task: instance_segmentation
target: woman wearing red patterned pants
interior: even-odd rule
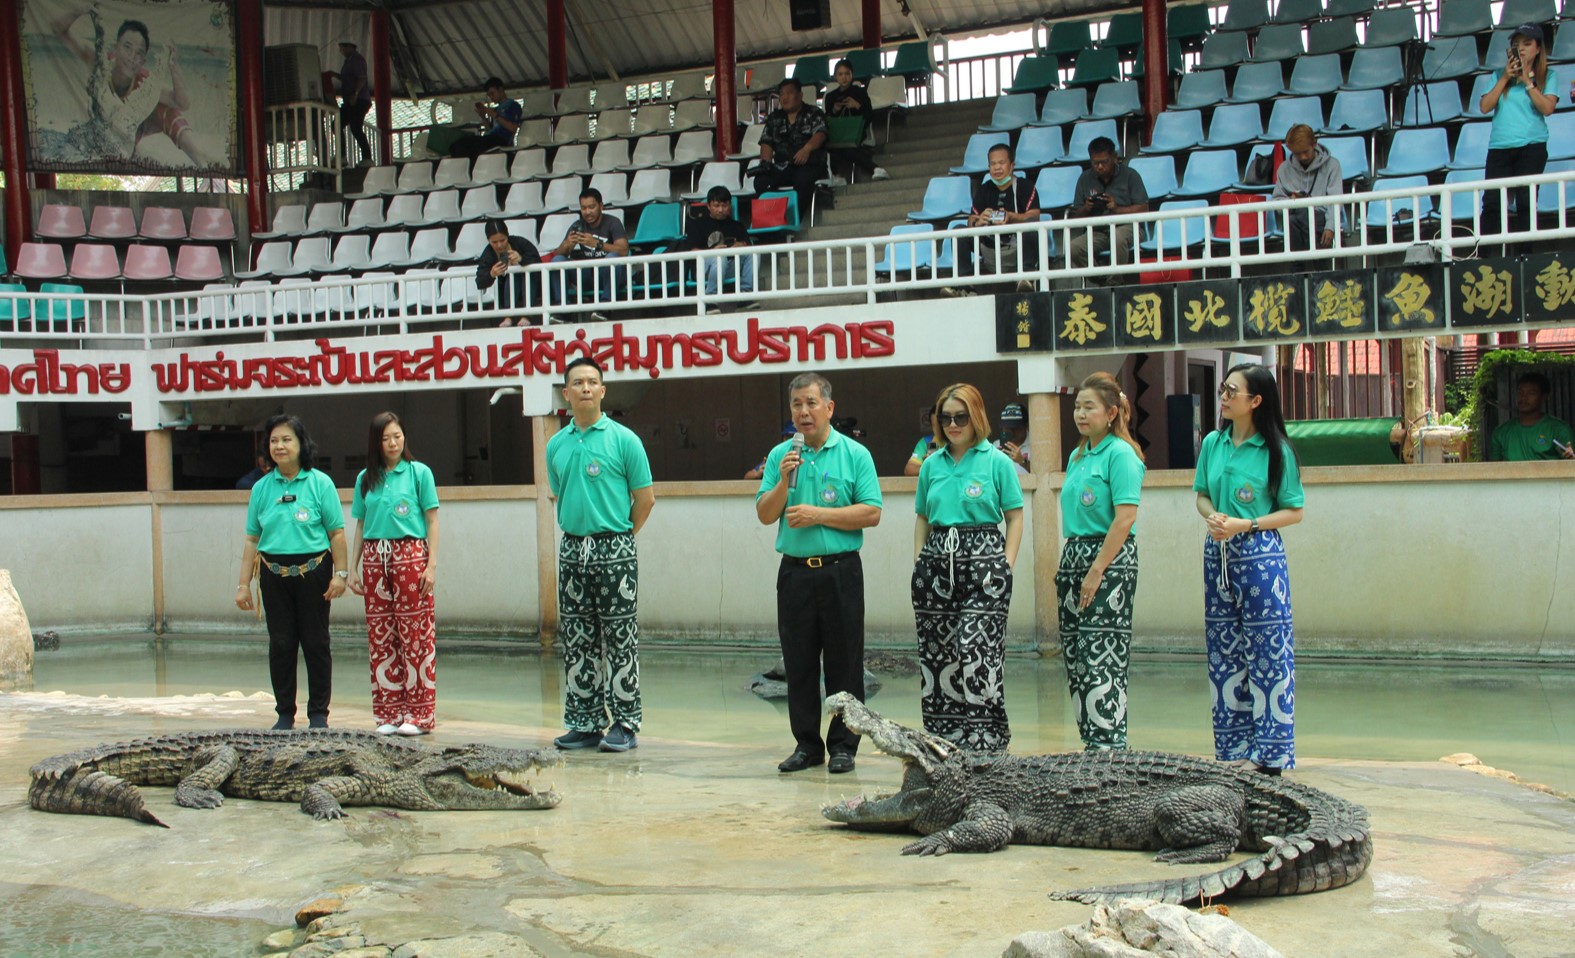
[[[379,734],[421,735],[431,731],[435,721],[435,627],[434,594],[438,544],[438,500],[431,469],[410,457],[398,415],[385,411],[372,418],[368,435],[367,467],[356,479],[351,514],[357,523],[350,551],[352,558],[350,588],[365,599],[369,641],[373,712]]]

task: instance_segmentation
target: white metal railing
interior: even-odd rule
[[[338,107],[313,101],[266,107],[264,134],[268,152],[269,187],[272,192],[284,192],[301,188],[311,174],[331,175],[337,190],[343,163]]]
[[[271,339],[283,332],[309,330],[326,335],[359,330],[400,331],[432,322],[520,320],[556,322],[590,319],[588,313],[635,320],[655,310],[703,313],[710,307],[754,303],[798,306],[876,302],[879,296],[1022,279],[1046,289],[1061,281],[1106,278],[1131,281],[1144,270],[1207,270],[1236,278],[1254,267],[1336,259],[1350,268],[1365,268],[1423,243],[1447,258],[1470,258],[1481,242],[1534,244],[1575,239],[1575,172],[1483,182],[1446,184],[1345,195],[1339,201],[1349,228],[1336,231],[1333,249],[1268,251],[1260,241],[1286,212],[1330,205],[1327,197],[1225,206],[1174,208],[1139,214],[1042,221],[1036,224],[919,232],[710,252],[694,251],[582,261],[553,261],[521,271],[522,303],[498,302],[499,290],[515,285],[512,276],[484,292],[476,289],[474,264],[447,269],[242,283],[236,286],[149,294],[0,292],[0,329],[46,340],[151,345],[174,338]],[[1531,185],[1550,193],[1557,212],[1508,237],[1486,236],[1473,195],[1478,189],[1509,190]],[[1104,232],[1114,240],[1118,227],[1132,225],[1133,262],[1070,266],[1063,257],[1073,235]],[[746,257],[754,260],[755,289],[705,292],[706,263],[730,260],[735,275]],[[956,274],[957,240],[972,240],[982,260],[973,276]],[[1027,257],[1024,244],[980,244],[981,238],[1037,235],[1037,251]],[[1154,239],[1181,236],[1188,240],[1160,248]],[[1471,217],[1454,218],[1453,210],[1470,203]],[[1393,209],[1433,211],[1395,216]]]

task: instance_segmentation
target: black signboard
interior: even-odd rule
[[[1150,285],[1130,285],[1117,288],[1114,293],[1114,311],[1117,345],[1123,347],[1142,347],[1161,348],[1171,346],[1176,342],[1175,319],[1175,287],[1171,284],[1154,284]]]
[[[1303,276],[1245,277],[1241,282],[1241,308],[1243,338],[1249,341],[1286,341],[1302,339],[1309,335],[1305,280]]]
[[[1447,299],[1444,268],[1440,263],[1385,267],[1377,270],[1376,303],[1378,314],[1378,328],[1380,332],[1415,331],[1420,333],[1443,330],[1445,325],[1445,306]]]
[[[1459,261],[1449,265],[1449,290],[1450,322],[1451,328],[1466,328],[1482,326],[1499,326],[1521,322],[1524,315],[1524,287],[1521,280],[1521,263],[1516,257]]]
[[[996,296],[996,326],[997,352],[1005,353],[1052,350],[1051,293],[1036,293],[1001,295]]]
[[[1071,289],[1054,292],[1055,351],[1109,350],[1115,347],[1114,320],[1114,304],[1111,290],[1106,288]]]
[[[1565,251],[1531,255],[1524,260],[1522,276],[1525,284],[1524,311],[1527,322],[1568,322],[1575,319],[1575,254]]]
[[[1240,291],[1237,281],[1225,279],[1200,281],[1178,284],[1175,288],[1176,327],[1179,343],[1184,346],[1204,346],[1216,343],[1233,343],[1241,339],[1239,323]]]
[[[1310,334],[1319,337],[1328,336],[1346,338],[1358,336],[1365,337],[1373,335],[1376,329],[1376,312],[1373,293],[1373,272],[1365,270],[1349,270],[1314,274],[1308,278],[1308,307]]]

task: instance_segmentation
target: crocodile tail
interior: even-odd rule
[[[37,810],[66,814],[91,814],[127,818],[162,827],[169,827],[147,809],[139,788],[117,777],[91,768],[81,768],[71,774],[59,777],[35,776],[30,787],[29,802]]]

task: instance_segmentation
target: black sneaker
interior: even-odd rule
[[[602,742],[602,734],[598,732],[576,731],[572,730],[554,739],[553,743],[558,749],[571,750],[588,749],[597,747]]]
[[[627,726],[621,723],[614,723],[599,744],[600,751],[623,752],[637,747],[637,739],[635,733]]]
[[[284,717],[280,716],[270,730],[293,730],[294,726],[294,721],[293,717]]]

